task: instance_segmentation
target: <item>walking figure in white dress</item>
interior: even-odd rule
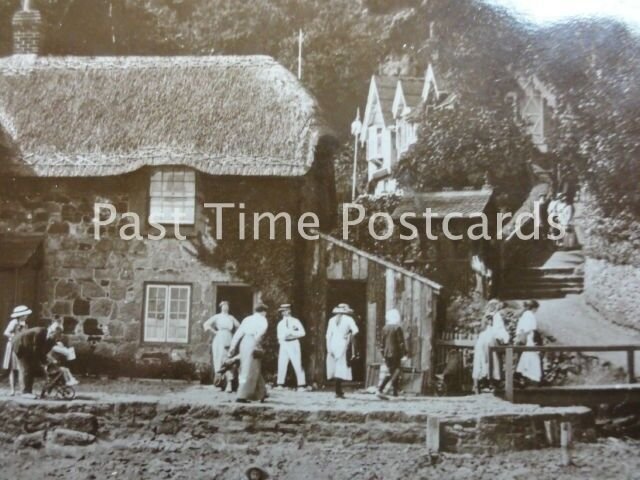
[[[302,366],[301,348],[299,339],[304,337],[306,333],[302,324],[299,319],[291,316],[291,304],[282,304],[279,309],[283,319],[277,324],[277,336],[279,344],[278,370],[277,377],[277,388],[283,388],[289,363],[293,366],[296,375],[298,390],[304,390],[306,385],[306,379],[304,370]]]
[[[327,365],[327,379],[335,379],[335,392],[337,398],[344,398],[344,393],[342,387],[342,381],[352,381],[352,372],[347,362],[347,351],[353,337],[358,334],[359,330],[352,316],[353,311],[347,304],[341,303],[331,311],[334,315],[329,321],[326,336],[327,357],[326,361]]]

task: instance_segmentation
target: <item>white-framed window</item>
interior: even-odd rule
[[[367,147],[367,159],[370,160],[375,159],[382,158],[383,154],[383,131],[382,127],[374,126],[369,127]]]
[[[159,224],[170,224],[193,225],[195,221],[196,193],[196,176],[193,170],[178,168],[163,168],[152,172],[150,186],[149,221]]]
[[[143,338],[144,342],[179,343],[189,343],[189,326],[191,285],[146,284],[145,295],[144,324],[144,331]]]

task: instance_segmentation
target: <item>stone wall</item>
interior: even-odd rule
[[[140,239],[124,240],[118,235],[120,227],[131,222],[121,217],[123,212],[136,211],[145,219],[146,189],[148,184],[139,172],[128,176],[84,179],[33,179],[19,178],[0,182],[0,234],[41,233],[45,235],[45,256],[42,277],[40,314],[42,321],[57,319],[62,322],[71,342],[82,356],[101,362],[116,357],[122,370],[126,371],[144,352],[165,352],[173,358],[204,365],[210,362],[208,339],[201,327],[201,322],[213,314],[214,282],[242,282],[231,270],[216,268],[199,260],[196,249],[189,240],[179,241],[169,235],[163,240]],[[189,345],[148,345],[142,342],[142,324],[145,282],[187,283],[192,285]],[[298,196],[274,195],[274,191],[283,192],[282,183],[267,180],[255,183],[245,197],[237,188],[238,183],[208,177],[198,180],[206,194],[197,201],[224,202],[250,198],[264,206],[260,211],[268,210],[270,197],[277,197],[280,204],[295,204]],[[95,202],[111,203],[116,206],[118,217],[113,225],[102,228],[100,240],[94,239],[93,212]],[[200,210],[197,223],[202,227],[210,220]],[[294,250],[292,245],[284,254],[293,257]],[[283,298],[292,292],[283,292]]]
[[[617,265],[604,260],[587,258],[585,266],[585,299],[606,318],[610,321],[615,323],[640,330],[640,267],[629,265]]]

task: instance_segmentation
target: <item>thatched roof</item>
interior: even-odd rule
[[[185,165],[206,173],[221,175],[292,176],[305,174],[313,162],[315,147],[324,129],[319,119],[317,103],[291,73],[271,58],[264,56],[152,57],[46,57],[12,56],[0,60],[0,132],[4,129],[4,144],[10,143],[12,154],[8,169],[17,175],[64,176],[97,176],[122,174],[149,165]]]

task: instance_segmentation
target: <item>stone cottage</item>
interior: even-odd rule
[[[252,242],[245,245],[230,237],[237,229],[217,240],[213,227],[217,221],[204,203],[225,203],[237,205],[229,211],[228,222],[238,218],[238,212],[288,212],[295,222],[303,212],[316,212],[322,224],[334,210],[332,151],[334,140],[323,128],[315,101],[288,70],[267,56],[143,57],[46,57],[38,55],[41,16],[34,10],[22,10],[14,18],[14,55],[0,59],[0,244],[10,242],[27,263],[33,252],[38,252],[38,279],[27,284],[30,295],[19,295],[14,291],[0,303],[3,322],[13,304],[30,299],[37,291],[35,308],[39,321],[59,319],[73,341],[95,340],[94,352],[104,358],[137,359],[153,353],[205,364],[209,362],[209,339],[203,332],[200,323],[211,315],[220,299],[231,300],[233,313],[239,318],[250,312],[261,296],[272,304],[282,301],[303,302],[301,288],[295,280],[304,274],[300,239],[277,241],[260,253]],[[95,204],[112,204],[117,214],[96,233]],[[153,240],[152,223],[166,226],[167,237]],[[0,269],[15,268],[14,262],[2,262]],[[104,222],[112,213],[102,208]]]

